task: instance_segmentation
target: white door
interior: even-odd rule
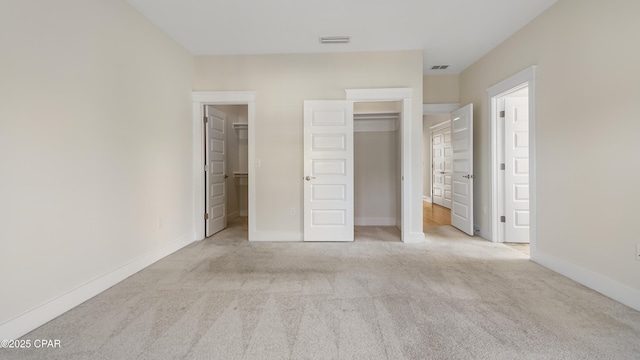
[[[213,235],[227,227],[226,204],[226,152],[225,144],[226,114],[210,106],[205,106],[205,135],[206,139],[205,152],[205,182],[206,186],[205,195],[206,199],[205,228],[206,237]]]
[[[529,123],[528,97],[506,97],[505,102],[505,185],[505,242],[529,243]]]
[[[451,128],[447,127],[443,129],[432,132],[433,174],[433,187],[432,191],[433,195],[433,203],[443,206],[450,209],[452,202],[452,160],[451,137]]]
[[[453,170],[452,201],[451,221],[452,225],[471,236],[474,234],[473,229],[473,104],[470,104],[457,110],[452,113],[452,136]]]
[[[353,101],[304,101],[304,241],[354,241],[354,187],[353,112]]]

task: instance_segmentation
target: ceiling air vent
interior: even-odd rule
[[[340,44],[349,43],[350,41],[350,37],[348,36],[329,36],[327,37],[320,37],[320,43],[325,44]]]
[[[432,66],[431,70],[444,70],[448,68],[450,66],[448,65],[434,65],[436,66]]]

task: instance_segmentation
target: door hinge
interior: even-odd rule
[[[505,115],[505,111],[501,111],[500,110],[499,117],[504,118],[506,114]]]
[[[500,170],[505,170],[506,168],[506,167],[505,163],[501,163],[500,166]]]
[[[505,223],[506,223],[506,216],[501,216],[500,218],[500,222]]]
[[[209,214],[207,213],[204,214],[204,219],[207,220],[209,219]]]
[[[204,171],[207,172],[208,170],[208,165],[204,165]]]
[[[205,124],[208,123],[208,118],[209,117],[205,116],[203,117],[203,121]]]

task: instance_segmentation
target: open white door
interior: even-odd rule
[[[304,241],[354,241],[354,187],[353,112],[353,101],[304,101]]]
[[[474,235],[473,226],[473,119],[473,104],[469,104],[457,110],[452,113],[452,128],[453,172],[452,201],[451,222],[453,226],[472,236]]]
[[[505,242],[529,243],[530,214],[529,209],[529,110],[527,97],[506,97],[505,102],[505,209]]]
[[[206,140],[205,151],[205,186],[206,208],[205,219],[205,233],[207,237],[212,235],[222,230],[227,227],[226,204],[226,167],[225,138],[226,114],[210,106],[205,106],[205,136]]]

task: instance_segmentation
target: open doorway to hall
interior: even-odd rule
[[[451,213],[450,209],[440,205],[434,203],[423,201],[423,227],[440,226],[447,225],[451,225]]]

